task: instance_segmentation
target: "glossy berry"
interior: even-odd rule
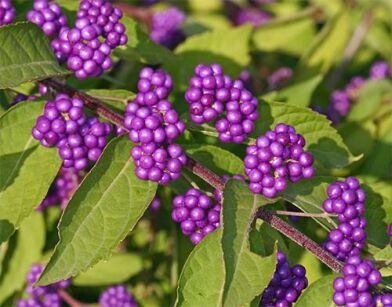
[[[303,290],[307,287],[308,283],[306,276],[306,269],[301,265],[297,265],[290,267],[285,255],[279,251],[277,255],[278,262],[272,279],[265,290],[263,291],[260,306],[292,306],[298,299]]]
[[[62,12],[61,7],[57,4],[51,1],[47,0],[34,0],[33,9],[27,13],[27,20],[38,25],[40,27],[41,27],[45,34],[50,37],[59,33],[61,28],[65,27],[67,24],[67,20],[66,16]]]
[[[185,36],[182,31],[180,27],[184,22],[186,17],[184,13],[176,8],[173,7],[166,10],[153,13],[150,38],[157,43],[162,45],[170,49],[174,49],[178,44],[184,40]]]
[[[78,187],[82,179],[80,173],[73,168],[64,168],[62,167],[59,172],[47,195],[37,209],[39,211],[43,211],[46,207],[56,205],[60,205],[62,210],[65,208],[72,196]]]
[[[16,10],[15,9],[12,5],[11,0],[0,0],[0,26],[12,23],[14,19],[16,14]]]
[[[324,210],[329,213],[338,215],[339,225],[336,229],[331,230],[327,240],[324,244],[324,248],[343,262],[350,256],[358,255],[365,244],[366,236],[365,228],[366,222],[363,216],[364,214],[365,192],[361,188],[358,180],[352,176],[343,181],[338,181],[333,183],[328,186],[327,191],[328,198],[324,201],[323,206]]]
[[[349,256],[343,269],[343,276],[335,279],[333,285],[335,291],[333,297],[334,303],[339,306],[349,306],[349,304],[357,306],[375,306],[375,300],[372,295],[372,287],[374,287],[381,282],[381,274],[374,266],[372,262],[368,260],[361,260],[359,256]]]
[[[268,198],[273,198],[281,191],[285,190],[287,186],[287,181],[297,182],[303,178],[306,179],[310,178],[314,175],[313,162],[313,154],[304,150],[305,140],[302,135],[298,134],[292,126],[281,123],[275,126],[274,130],[270,130],[263,135],[257,138],[256,143],[248,146],[244,160],[245,173],[248,177],[250,182],[249,187],[252,192],[256,194],[262,194]]]
[[[189,236],[193,244],[197,244],[207,235],[220,226],[220,217],[221,205],[198,189],[193,188],[188,190],[185,195],[179,195],[174,198],[172,203],[173,207],[171,215],[173,220],[174,221],[180,224],[181,229],[184,235]]]
[[[137,304],[132,295],[129,293],[124,285],[116,285],[118,286],[113,286],[108,288],[100,295],[99,300],[99,306],[104,307],[137,307]]]
[[[161,202],[159,197],[157,196],[155,196],[151,202],[149,207],[151,211],[155,212],[159,211],[159,210],[161,206]]]

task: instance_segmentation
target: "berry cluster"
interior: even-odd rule
[[[150,68],[144,68],[140,73],[140,79],[138,83],[139,92],[133,101],[126,106],[124,125],[129,131],[129,138],[138,145],[132,148],[131,154],[134,159],[136,168],[136,175],[143,180],[149,180],[158,182],[163,185],[179,178],[182,166],[186,164],[186,156],[180,146],[172,142],[185,131],[185,123],[179,118],[178,114],[173,108],[170,102],[166,100],[172,88],[172,82],[170,76],[161,70],[154,70]]]
[[[242,143],[246,139],[247,135],[253,131],[255,122],[258,118],[258,114],[257,110],[258,102],[256,98],[247,90],[241,80],[232,81],[228,76],[223,74],[222,68],[217,64],[208,65],[198,64],[195,69],[195,75],[191,78],[189,87],[186,92],[185,97],[189,105],[189,110],[192,122],[200,124],[216,120],[215,127],[219,134],[219,140],[223,142],[229,142]]]
[[[43,211],[46,207],[54,205],[60,205],[62,210],[65,208],[72,196],[78,187],[83,177],[73,168],[66,168],[62,167],[59,172],[47,195],[37,209],[39,211]]]
[[[267,81],[270,89],[275,89],[279,88],[292,78],[293,74],[293,72],[291,68],[287,67],[282,67],[274,71],[268,76]]]
[[[377,306],[390,307],[392,306],[392,294],[380,294],[382,295],[377,295],[375,301],[376,299]]]
[[[343,90],[337,90],[332,93],[330,101],[330,105],[326,115],[333,121],[334,125],[335,124],[339,123],[341,117],[347,116],[351,109],[352,103],[357,99],[359,90],[368,80],[359,76],[354,76],[350,81]],[[369,72],[369,80],[378,80],[385,79],[391,77],[391,69],[388,63],[380,61],[373,64]]]
[[[71,98],[65,94],[58,94],[53,101],[48,101],[45,105],[43,114],[37,120],[32,132],[33,137],[41,142],[41,144],[47,147],[56,146],[63,161],[63,167],[68,168],[73,167],[78,171],[85,169],[88,165],[88,159],[95,162],[99,157],[103,149],[106,145],[106,139],[111,131],[111,126],[107,123],[101,123],[98,119],[94,117],[87,119],[83,111],[83,101],[77,98]]]
[[[12,6],[11,1],[12,0],[0,0],[0,26],[12,23],[15,17],[16,13],[16,11],[14,7]]]
[[[333,297],[334,303],[340,306],[342,305],[347,306],[375,306],[375,302],[372,296],[370,288],[375,286],[381,282],[381,274],[374,266],[372,262],[368,260],[363,260],[358,256],[349,256],[343,269],[343,276],[335,279],[333,286],[335,291]]]
[[[338,227],[330,232],[328,239],[324,244],[325,249],[335,256],[340,260],[345,261],[349,256],[359,255],[360,251],[363,247],[365,243],[366,237],[365,226],[366,228],[366,221],[364,217],[364,204],[366,196],[364,190],[360,188],[360,184],[356,178],[350,177],[343,181],[338,181],[329,185],[327,189],[328,198],[323,203],[324,210],[328,213],[333,213],[338,215],[338,219],[340,223]]]
[[[30,298],[17,300],[17,307],[61,307],[61,298],[59,294],[58,295],[58,290],[63,289],[69,287],[71,283],[71,279],[63,280],[58,282],[47,286],[43,286],[33,287],[33,285],[38,279],[44,268],[41,264],[33,264],[30,271],[27,275],[27,286],[26,291],[30,296]]]
[[[185,14],[176,8],[172,7],[164,11],[155,12],[152,18],[152,23],[151,27],[150,38],[154,41],[170,49],[173,49],[180,43],[184,40],[185,36],[180,28],[186,19]]]
[[[99,76],[106,70],[110,69],[112,65],[111,54],[112,50],[121,45],[126,45],[128,37],[125,33],[125,26],[119,21],[122,17],[122,13],[120,9],[114,8],[111,2],[107,0],[82,0],[80,4],[74,28],[63,28],[60,32],[58,38],[52,41],[52,47],[59,61],[62,62],[67,61],[67,65],[69,69],[75,72],[75,76],[80,79],[84,79],[90,76]]]
[[[38,25],[44,32],[48,37],[58,34],[62,28],[67,26],[67,20],[66,16],[62,12],[61,7],[57,4],[49,0],[34,0],[33,9],[27,13],[27,20]]]
[[[192,243],[197,244],[207,235],[220,226],[220,217],[221,205],[197,189],[193,188],[187,191],[185,195],[178,195],[173,200],[173,208],[171,216],[174,221],[180,224],[183,234],[189,236]]]
[[[274,130],[267,131],[265,134],[257,138],[256,144],[247,146],[246,155],[244,160],[245,172],[248,177],[250,182],[249,187],[252,192],[258,194],[262,194],[266,197],[271,198],[275,197],[277,193],[287,188],[287,179],[293,182],[297,182],[302,178],[308,179],[314,175],[313,160],[313,156],[310,152],[304,151],[305,140],[302,135],[298,134],[292,126],[281,123],[275,126]]]
[[[106,289],[100,296],[99,301],[99,305],[102,307],[137,307],[137,304],[132,295],[129,293],[124,285],[116,285],[118,286],[113,286]]]
[[[259,27],[268,22],[271,18],[272,17],[270,13],[264,10],[257,8],[243,8],[238,11],[236,15],[235,14],[234,23],[237,25],[241,25],[249,23],[255,27]]]
[[[260,306],[289,307],[298,299],[302,291],[307,287],[308,283],[306,276],[306,269],[301,265],[296,265],[291,268],[285,256],[282,252],[278,252],[277,257],[278,263],[272,279],[262,295]]]

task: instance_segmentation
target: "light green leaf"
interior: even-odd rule
[[[310,285],[301,295],[299,299],[295,305],[297,307],[302,307],[317,306],[330,307],[337,306],[333,302],[332,298],[334,293],[333,282],[338,275],[328,275],[321,278],[315,282]]]
[[[99,262],[87,271],[76,276],[73,280],[73,285],[80,286],[95,286],[108,285],[120,283],[124,282],[141,271],[143,267],[143,263],[141,257],[135,254],[128,254],[114,254],[109,260],[105,261],[104,260]]]
[[[250,251],[248,238],[251,225],[257,210],[261,205],[265,205],[271,202],[263,197],[255,194],[251,193],[245,183],[237,180],[230,180],[226,185],[223,194],[223,200],[222,226],[223,230],[222,241],[222,247],[226,273],[224,290],[223,295],[223,306],[240,306],[251,302],[255,297],[259,295],[268,284],[272,277],[276,266],[276,259],[275,254],[264,258]]]
[[[262,26],[257,29],[252,37],[252,41],[256,49],[265,52],[275,52],[284,53],[292,55],[301,55],[309,46],[315,35],[315,28],[313,19],[309,16],[302,17],[293,19],[283,18],[281,20],[277,19]]]
[[[0,305],[11,295],[16,291],[20,291],[25,283],[26,275],[29,271],[32,264],[40,260],[41,254],[45,241],[45,227],[43,217],[41,213],[36,212],[23,221],[20,228],[11,239],[8,251],[6,257],[8,260],[0,279]]]
[[[185,89],[193,73],[195,66],[200,63],[207,64],[219,63],[225,72],[232,77],[237,77],[241,71],[250,61],[250,50],[249,43],[252,27],[249,25],[223,30],[215,30],[192,36],[186,40],[183,44],[179,45],[175,51],[176,57],[171,58],[168,62],[164,63],[164,68],[172,75],[174,84],[176,84],[175,90],[181,91]]]
[[[35,140],[31,137],[31,131],[37,118],[42,112],[44,101],[26,101],[18,104],[9,110],[0,117],[0,220],[0,242],[4,241],[12,232],[14,228],[18,228],[24,218],[30,215],[34,208],[39,205],[45,196],[60,167],[61,161],[55,148],[49,149],[42,146]]]
[[[359,92],[359,96],[357,100],[354,104],[348,116],[348,120],[355,121],[360,121],[364,120],[374,114],[378,110],[380,105],[382,102],[383,95],[388,92],[392,94],[392,82],[389,80],[371,80],[361,87]]]
[[[353,157],[344,143],[341,137],[331,125],[331,123],[325,116],[306,108],[299,107],[284,103],[260,101],[259,114],[262,114],[263,120],[258,122],[258,126],[256,126],[256,130],[252,135],[258,136],[272,128],[279,123],[284,123],[294,126],[297,132],[303,135],[306,141],[306,148],[314,154],[316,160],[328,168],[337,167],[343,167],[357,160],[359,157]]]
[[[16,86],[25,82],[30,81],[40,80],[51,77],[65,75],[67,71],[59,66],[55,57],[51,50],[48,39],[43,32],[37,25],[30,23],[18,23],[0,27],[0,89]]]
[[[73,276],[88,269],[100,260],[109,258],[112,250],[127,234],[135,225],[149,205],[156,192],[157,184],[152,182],[139,180],[134,173],[134,165],[133,160],[129,153],[132,146],[127,136],[112,140],[108,145],[99,160],[83,181],[69,203],[61,219],[59,227],[59,234],[60,240],[38,284],[44,285]]]
[[[220,175],[224,175],[239,174],[244,175],[244,170],[243,161],[237,156],[233,153],[216,146],[210,145],[193,145],[191,146],[184,146],[186,151],[192,158],[201,163],[206,167],[212,170]]]
[[[135,94],[129,91],[121,89],[109,89],[111,90],[103,89],[92,89],[87,91],[87,95],[88,94],[100,100],[110,107],[118,111],[123,113],[127,104],[135,98]]]

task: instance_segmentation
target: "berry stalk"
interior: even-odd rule
[[[262,219],[274,228],[295,242],[309,251],[317,257],[324,263],[333,270],[337,272],[341,271],[343,267],[342,263],[335,258],[315,242],[299,231],[269,211],[262,207],[261,207],[255,216]],[[53,79],[47,79],[42,81],[43,84],[58,92],[64,93],[74,98],[78,98],[83,100],[86,106],[108,120],[127,131],[130,131],[124,125],[124,117],[108,108],[97,99],[87,94],[77,90],[67,85],[59,83],[59,82]],[[224,183],[223,179],[213,172],[200,164],[196,161],[189,157],[188,156],[187,168],[216,189],[222,191],[224,187]]]

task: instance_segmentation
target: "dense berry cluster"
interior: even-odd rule
[[[43,211],[46,207],[54,205],[60,205],[63,210],[68,203],[68,202],[78,187],[82,179],[80,173],[73,168],[66,168],[62,167],[60,170],[47,195],[37,209],[39,211]]]
[[[271,18],[272,17],[270,13],[264,10],[256,8],[241,8],[236,14],[234,19],[234,23],[237,25],[241,25],[249,23],[253,25],[255,27],[259,27],[268,22]]]
[[[88,165],[88,159],[95,162],[99,157],[103,149],[106,145],[106,139],[111,131],[111,126],[107,123],[101,123],[98,119],[94,117],[87,119],[83,111],[83,101],[77,98],[71,98],[67,95],[63,94],[58,94],[53,101],[48,101],[45,105],[43,114],[37,120],[32,132],[33,137],[41,142],[41,144],[47,147],[51,147],[56,146],[63,161],[63,167],[67,168],[74,167],[77,171],[85,169]]]
[[[110,287],[103,292],[100,296],[99,301],[99,305],[102,307],[137,307],[137,304],[132,295],[129,293],[124,285],[116,285],[118,286],[114,286]]]
[[[58,290],[63,289],[69,287],[71,283],[70,279],[57,282],[57,283],[46,286],[39,286],[37,287],[33,285],[38,279],[44,268],[41,264],[33,264],[30,271],[27,275],[27,286],[26,291],[30,297],[26,299],[20,299],[17,303],[17,307],[61,307],[61,298],[59,294],[58,295]]]
[[[14,19],[16,14],[16,10],[15,9],[12,5],[11,0],[0,0],[0,26],[12,23]]]
[[[335,292],[332,300],[338,305],[351,306],[375,306],[375,302],[371,292],[371,287],[375,286],[381,282],[381,274],[374,266],[372,262],[368,260],[363,260],[358,256],[349,256],[343,269],[343,276],[336,278],[333,285]]]
[[[244,160],[245,172],[248,177],[250,182],[249,187],[252,192],[258,194],[262,194],[266,197],[271,198],[275,197],[277,193],[287,188],[287,180],[296,182],[303,178],[308,179],[314,175],[313,160],[313,154],[304,150],[305,140],[302,135],[297,133],[294,127],[282,123],[275,126],[274,130],[270,130],[263,135],[257,138],[256,144],[247,146],[246,155]]]
[[[306,276],[306,269],[301,265],[296,265],[291,268],[285,256],[282,252],[278,252],[277,257],[278,261],[276,269],[272,279],[262,295],[260,306],[267,307],[271,306],[278,307],[290,307],[299,297],[302,291],[307,287],[308,283]]]
[[[163,185],[168,183],[172,180],[178,179],[181,173],[181,168],[186,164],[186,157],[180,145],[173,144],[174,140],[184,132],[185,128],[184,122],[180,119],[178,114],[173,108],[170,102],[166,100],[172,88],[172,82],[170,76],[162,70],[154,70],[150,68],[144,68],[140,73],[140,79],[138,83],[138,88],[139,92],[133,101],[126,106],[124,126],[129,130],[129,138],[138,145],[133,148],[131,154],[134,159],[136,168],[136,175],[143,180],[149,180],[158,182]]]
[[[323,206],[324,210],[328,213],[337,214],[340,223],[338,227],[330,232],[328,239],[324,244],[325,249],[335,256],[340,260],[344,261],[350,256],[359,255],[360,251],[363,247],[365,243],[366,237],[365,226],[366,228],[366,221],[364,217],[364,205],[366,196],[357,179],[349,176],[345,181],[338,181],[329,185],[327,191],[328,198],[324,201]]]
[[[185,14],[176,8],[172,7],[164,11],[160,11],[153,14],[151,29],[150,38],[154,41],[170,49],[174,49],[178,44],[184,40],[185,36],[182,31],[180,27],[184,23],[185,19]]]
[[[223,74],[222,68],[217,64],[208,65],[198,64],[195,69],[195,75],[191,78],[188,90],[186,92],[185,97],[189,105],[189,109],[191,120],[197,124],[200,124],[216,120],[215,127],[219,134],[219,140],[223,142],[230,142],[241,143],[246,140],[247,135],[253,131],[255,122],[258,118],[258,114],[257,110],[258,102],[256,98],[247,90],[241,80],[232,81],[229,76]]]
[[[352,104],[357,99],[360,88],[368,81],[368,79],[358,76],[354,76],[350,81],[343,90],[336,90],[332,93],[330,101],[330,105],[326,115],[333,121],[334,124],[338,124],[341,118],[347,116],[351,109]],[[379,80],[384,79],[391,77],[391,69],[388,63],[380,61],[373,64],[369,72],[369,80]]]
[[[62,28],[67,26],[67,17],[63,14],[60,6],[52,1],[48,0],[34,0],[33,9],[27,13],[27,20],[36,24],[41,27],[45,34],[50,37],[59,33]]]
[[[197,189],[193,188],[187,191],[185,195],[178,195],[173,200],[173,208],[171,216],[174,221],[180,223],[183,234],[189,236],[192,243],[197,244],[207,235],[220,226],[220,217],[221,205]]]
[[[63,28],[60,32],[59,37],[52,42],[52,47],[59,61],[62,62],[67,61],[67,65],[69,69],[75,72],[75,76],[80,79],[84,79],[90,76],[99,76],[106,70],[110,69],[112,65],[112,61],[110,56],[113,49],[121,45],[126,45],[128,37],[125,33],[125,26],[119,21],[122,17],[122,13],[120,9],[114,8],[112,3],[107,0],[82,0],[80,4],[74,28]]]

